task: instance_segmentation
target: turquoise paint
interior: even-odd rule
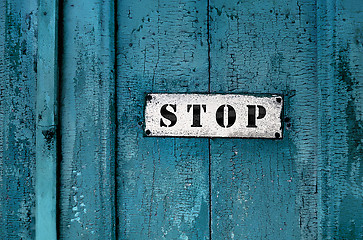
[[[353,0],[316,1],[278,1],[263,3],[256,1],[122,1],[66,1],[61,5],[59,22],[62,26],[60,38],[60,122],[57,130],[57,110],[53,108],[56,92],[45,89],[57,89],[41,83],[55,83],[54,66],[56,39],[46,37],[58,21],[48,22],[54,15],[44,15],[42,1],[8,1],[0,2],[0,223],[0,238],[11,239],[55,238],[53,210],[46,217],[48,226],[33,218],[52,209],[35,206],[35,195],[41,201],[41,191],[52,193],[45,202],[54,208],[55,180],[59,182],[57,212],[58,238],[63,239],[339,239],[362,239],[362,163],[361,159],[362,117],[362,75],[361,62],[362,40],[362,5]],[[285,94],[284,140],[241,139],[145,138],[143,134],[143,117],[145,94],[150,92],[275,93]],[[54,165],[56,154],[60,161],[58,179],[54,179],[56,166],[41,161],[49,158]],[[40,125],[36,125],[36,103],[38,98],[38,112],[45,106]],[[35,179],[51,179],[44,185]],[[42,170],[38,165],[50,167]],[[38,64],[45,59],[52,60]]]
[[[118,1],[117,18],[118,27],[117,42],[117,101],[118,131],[117,180],[118,216],[119,220],[118,235],[119,239],[210,239],[209,224],[209,154],[208,139],[147,138],[143,137],[144,106],[146,93],[155,92],[208,92],[208,55],[207,32],[207,1],[174,1],[165,0],[157,1],[149,0],[140,2],[132,1]]]
[[[53,240],[57,239],[57,223],[56,219],[57,197],[57,147],[58,107],[57,103],[58,95],[58,47],[57,43],[58,35],[58,1],[54,0],[41,0],[39,3],[38,26],[37,81],[36,112],[36,171],[35,192],[36,196],[35,233],[35,239],[40,240]]]
[[[315,174],[317,170],[317,153],[314,146],[317,140],[317,96],[311,93],[317,92],[317,84],[314,80],[315,76],[315,31],[314,26],[315,6],[312,2],[306,1],[245,2],[239,2],[211,1],[211,7],[223,10],[221,14],[215,11],[211,11],[211,92],[284,93],[286,101],[285,114],[290,120],[284,124],[284,139],[279,141],[258,139],[252,140],[235,139],[231,140],[217,139],[211,141],[212,217],[212,239],[317,239],[316,179]]]
[[[320,127],[319,144],[319,159],[320,163],[319,176],[319,190],[320,198],[318,207],[319,215],[319,236],[323,239],[361,239],[363,235],[362,230],[363,222],[362,218],[363,214],[362,204],[361,177],[363,172],[360,147],[362,136],[361,125],[362,117],[362,76],[361,62],[362,40],[360,33],[362,26],[362,5],[354,1],[318,1],[318,26],[317,31],[318,37],[317,48],[318,58],[317,73],[319,84],[319,123]]]
[[[36,21],[37,1],[1,1],[0,6],[0,226],[0,239],[34,239],[35,189],[34,191],[35,171],[35,107],[36,85],[36,72],[34,68],[34,62],[36,65],[37,43],[36,35],[37,29]]]
[[[114,107],[115,85],[114,68],[115,60],[114,29],[114,2],[107,0],[100,1],[96,0],[70,1],[63,1],[62,14],[61,64],[60,119],[61,149],[59,203],[59,239],[115,239],[115,184],[114,167],[115,157],[115,111]]]

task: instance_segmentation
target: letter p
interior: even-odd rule
[[[253,128],[257,128],[256,123],[256,119],[260,119],[264,118],[266,114],[266,110],[263,106],[257,105],[258,111],[258,115],[256,118],[256,105],[247,105],[248,109],[248,123],[247,127]]]

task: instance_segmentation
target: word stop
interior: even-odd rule
[[[250,138],[282,138],[281,116],[283,100],[281,96],[273,95],[259,96],[228,94],[224,95],[220,94],[150,94],[146,96],[145,117],[145,132],[146,136],[196,137],[227,137]]]
[[[225,104],[218,107],[215,113],[215,121],[220,127],[227,128],[231,127],[235,124],[236,120],[236,112],[235,108],[230,105]],[[177,104],[165,104],[161,107],[160,112],[162,118],[160,118],[160,127],[172,127],[176,125],[178,119],[177,114]],[[248,123],[246,127],[253,128],[257,128],[256,119],[260,119],[264,118],[266,114],[266,110],[263,106],[257,105],[246,105],[246,114],[248,114]],[[207,108],[207,104],[188,104],[185,112],[191,112],[193,117],[190,127],[202,127],[201,118],[201,114],[206,113]],[[180,113],[178,117],[183,117],[184,113]],[[258,111],[258,114],[255,113]]]

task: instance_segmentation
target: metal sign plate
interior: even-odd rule
[[[191,137],[217,137],[240,138],[282,138],[282,127],[281,118],[283,102],[282,96],[276,95],[262,96],[242,95],[230,94],[226,95],[218,94],[150,94],[146,96],[145,119],[145,135],[150,136]]]

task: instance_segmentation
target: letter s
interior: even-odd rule
[[[176,105],[174,104],[166,104],[162,106],[160,112],[162,116],[166,119],[170,121],[170,124],[168,125],[164,122],[162,118],[160,120],[160,126],[163,127],[171,127],[175,125],[177,121],[177,119],[176,115],[168,110],[167,107],[170,106],[176,113]]]

